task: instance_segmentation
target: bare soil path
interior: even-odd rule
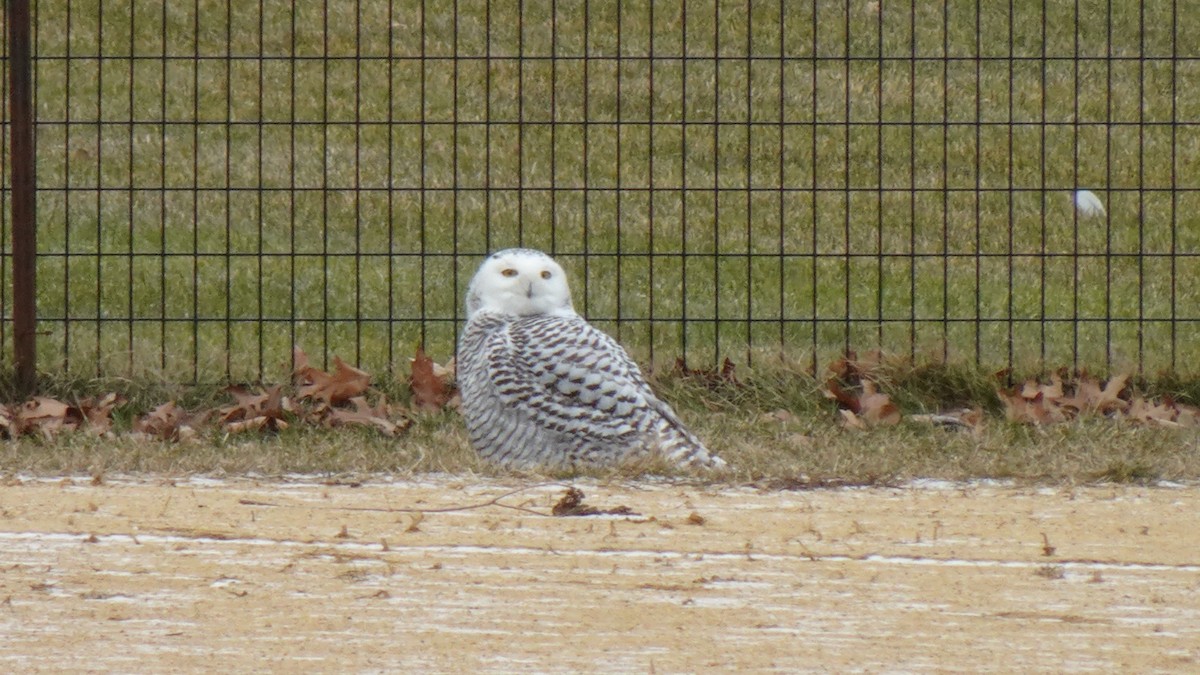
[[[394,508],[450,508],[488,501],[522,484],[455,478],[348,486],[296,482],[139,479],[91,485],[89,480],[13,480],[0,488],[0,672],[55,671],[195,672],[570,671],[1046,671],[1061,672],[1200,671],[1200,487],[1025,488],[982,485],[784,492],[655,483],[620,484],[576,483],[594,508],[627,507],[638,514],[555,518],[498,506],[414,516]],[[528,488],[499,501],[546,513],[563,494],[562,484]]]

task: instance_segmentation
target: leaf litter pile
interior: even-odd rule
[[[137,437],[173,441],[191,441],[213,432],[224,434],[274,433],[295,427],[321,428],[364,427],[388,437],[400,436],[412,425],[415,416],[459,409],[459,397],[454,385],[454,361],[439,365],[419,348],[411,362],[408,403],[390,402],[382,392],[371,387],[371,375],[333,356],[333,369],[327,372],[312,365],[300,347],[294,349],[294,371],[290,385],[226,387],[227,405],[191,411],[170,400],[133,419],[129,431]],[[1072,374],[1063,368],[1041,381],[1033,378],[1015,387],[996,387],[995,394],[1010,422],[1041,426],[1090,417],[1111,419],[1129,423],[1167,427],[1200,427],[1200,408],[1165,397],[1149,399],[1135,392],[1124,373],[1103,381],[1084,372]],[[838,421],[847,430],[894,426],[906,421],[979,432],[987,418],[980,406],[931,414],[904,414],[884,389],[888,378],[883,373],[883,356],[875,350],[860,359],[853,351],[829,365],[821,393],[834,404]],[[0,404],[0,434],[10,439],[35,434],[51,440],[62,431],[79,431],[105,437],[114,436],[113,411],[129,402],[116,392],[71,403],[40,395],[18,404]],[[734,375],[735,365],[728,358],[716,369],[690,369],[680,358],[670,375],[697,384],[707,390],[741,389],[753,386]],[[782,409],[763,415],[770,420],[785,421],[796,416]]]
[[[1129,384],[1130,376],[1122,373],[1104,381],[1083,371],[1073,374],[1065,368],[1050,374],[1047,383],[1033,378],[1016,387],[997,387],[995,394],[1004,407],[1006,419],[1011,422],[1038,426],[1065,422],[1086,417],[1105,418],[1137,424],[1171,427],[1200,428],[1200,408],[1179,402],[1170,397],[1152,400],[1135,393]],[[883,357],[875,351],[860,360],[854,352],[848,352],[847,356],[832,363],[823,390],[824,396],[836,403],[842,426],[858,429],[898,425],[904,417],[889,395],[881,391],[876,379]],[[978,431],[985,422],[983,409],[976,407],[933,414],[909,415],[911,421]]]
[[[131,432],[138,437],[174,441],[198,440],[203,433],[215,431],[226,434],[279,432],[292,427],[333,428],[349,426],[368,427],[388,437],[398,436],[412,425],[414,414],[457,408],[458,398],[453,386],[454,364],[438,365],[419,349],[412,362],[410,406],[389,402],[384,394],[371,388],[371,375],[333,356],[333,370],[326,372],[310,364],[305,351],[295,348],[292,384],[250,388],[234,384],[223,390],[233,401],[217,408],[191,411],[169,400],[132,421]],[[35,433],[51,440],[59,431],[78,430],[102,436],[113,435],[112,411],[128,401],[114,392],[101,397],[84,399],[73,405],[48,397],[34,397],[21,405],[0,405],[0,430],[8,439]]]

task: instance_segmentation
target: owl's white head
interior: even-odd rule
[[[533,249],[513,248],[494,252],[483,262],[470,283],[466,301],[468,320],[480,311],[486,311],[519,316],[551,314],[566,316],[575,316],[565,272],[549,255]]]

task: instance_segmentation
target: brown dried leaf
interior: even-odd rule
[[[411,420],[402,417],[397,421],[392,421],[391,411],[384,397],[375,407],[370,406],[364,397],[355,397],[350,401],[356,406],[353,411],[342,408],[329,408],[324,422],[329,426],[334,427],[345,425],[360,425],[374,428],[388,436],[395,436],[411,425]]]
[[[1124,388],[1129,375],[1121,375],[1111,378],[1109,382],[1102,387],[1100,382],[1086,373],[1081,373],[1076,380],[1074,394],[1061,400],[1062,407],[1068,408],[1076,413],[1082,413],[1105,414],[1126,409],[1128,403],[1118,398],[1120,393]]]
[[[1142,396],[1137,396],[1131,401],[1125,414],[1126,418],[1136,422],[1147,424],[1156,424],[1164,426],[1179,426],[1175,419],[1179,412],[1174,406],[1167,403],[1155,403],[1145,400]]]
[[[853,350],[847,350],[846,355],[830,363],[827,369],[831,374],[833,378],[852,384],[857,382],[859,375],[857,367],[857,353]]]
[[[135,421],[133,427],[135,431],[149,434],[160,437],[169,437],[177,426],[180,419],[183,415],[182,411],[173,400],[158,406]]]
[[[1062,377],[1057,373],[1052,373],[1050,378],[1051,380],[1050,384],[1041,385],[1040,390],[1044,398],[1056,402],[1064,397],[1064,383]]]
[[[427,412],[438,412],[444,408],[449,399],[446,383],[434,373],[434,362],[424,353],[423,348],[418,347],[415,356],[411,361],[410,389],[412,393],[411,406],[416,410]]]
[[[841,388],[837,380],[832,378],[826,382],[826,387],[823,391],[824,396],[837,402],[839,408],[856,413],[860,410],[860,404],[858,396]]]
[[[736,365],[727,356],[723,360],[720,372],[720,377],[722,381],[736,385],[740,385],[740,381],[736,378],[735,371]]]
[[[101,436],[111,431],[112,420],[111,416],[114,408],[127,402],[125,398],[111,391],[98,400],[93,397],[89,397],[79,402],[77,408],[82,419],[86,420],[88,431]]]
[[[1195,428],[1200,427],[1200,408],[1194,406],[1179,404],[1175,404],[1177,412],[1175,421],[1180,427]]]
[[[977,438],[981,437],[986,428],[985,417],[982,407],[977,406],[964,412],[961,417],[962,421],[968,425],[973,435]]]
[[[900,423],[901,417],[898,407],[890,401],[890,397],[884,393],[878,392],[874,383],[868,380],[863,380],[863,393],[859,400],[859,415],[871,426],[892,426]]]
[[[310,367],[307,355],[298,345],[294,345],[293,350],[293,381],[298,383],[301,376]]]
[[[1001,390],[996,393],[1005,406],[1007,419],[1014,422],[1039,425],[1064,421],[1066,417],[1062,409],[1058,406],[1048,402],[1040,391],[1033,399],[1026,399],[1023,392]]]
[[[53,398],[45,397],[34,397],[20,406],[16,412],[16,427],[18,434],[31,432],[36,430],[48,439],[61,430],[77,429],[83,418],[79,410]]]
[[[86,428],[90,433],[103,434],[111,430],[111,411],[116,406],[126,401],[116,393],[110,393],[97,400],[94,396],[84,399],[74,406],[50,397],[34,397],[19,406],[0,406],[0,430],[11,439],[26,433],[39,432],[49,439],[59,431]]]
[[[226,423],[223,428],[229,433],[238,433],[246,431],[260,431],[266,429],[272,431],[279,431],[287,428],[287,422],[276,418],[261,415],[258,416]]]
[[[845,409],[839,409],[838,411],[841,417],[842,424],[846,427],[862,430],[866,430],[868,425],[855,413],[851,410]]]
[[[366,372],[348,365],[335,355],[334,360],[335,369],[333,373],[328,373],[309,365],[307,355],[297,346],[294,350],[295,371],[293,375],[295,383],[299,386],[297,396],[301,399],[309,398],[332,404],[339,404],[364,393],[369,386],[370,376]]]
[[[172,400],[157,407],[137,420],[133,427],[135,432],[143,433],[164,440],[174,440],[178,441],[191,440],[197,437],[196,426],[202,423],[207,418],[207,413],[190,414]]]
[[[46,419],[66,420],[72,408],[67,404],[52,398],[44,397],[34,397],[22,405],[18,413],[22,419],[28,422],[34,422]]]
[[[1110,378],[1101,391],[1099,395],[1093,403],[1095,411],[1102,413],[1125,410],[1128,406],[1127,402],[1119,398],[1126,386],[1130,376],[1127,372]]]
[[[1074,393],[1070,396],[1066,396],[1059,402],[1063,408],[1068,409],[1072,416],[1091,410],[1091,402],[1100,395],[1100,386],[1088,374],[1084,373],[1079,376],[1074,384]]]
[[[287,414],[295,412],[287,398],[283,396],[281,387],[277,385],[266,390],[255,393],[238,386],[230,386],[225,390],[237,400],[235,404],[218,409],[217,415],[227,431],[234,433],[249,430],[260,430],[279,431],[288,428]]]
[[[229,423],[255,416],[255,413],[266,399],[267,395],[262,393],[254,394],[238,386],[229,386],[224,390],[235,398],[236,404],[225,406],[218,409],[217,415],[221,422]]]
[[[1027,380],[1023,385],[1020,394],[1024,398],[1028,400],[1034,400],[1040,396],[1045,400],[1051,404],[1057,404],[1064,396],[1064,384],[1062,378],[1057,374],[1052,374],[1050,384],[1042,384],[1034,379]]]
[[[854,368],[860,378],[873,377],[878,370],[884,365],[885,358],[881,349],[873,348],[860,357],[856,357],[854,361]]]

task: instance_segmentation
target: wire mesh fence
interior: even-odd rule
[[[647,362],[743,362],[780,354],[818,364],[849,347],[1028,371],[1060,365],[1186,373],[1200,354],[1200,85],[1200,15],[1177,1],[905,2],[605,2],[581,0],[46,1],[36,2],[33,45],[37,149],[39,367],[91,375],[157,373],[185,381],[278,379],[288,373],[293,344],[325,359],[334,354],[374,372],[403,372],[416,345],[446,359],[462,324],[464,287],[485,252],[514,245],[542,248],[558,257],[572,277],[577,308]],[[3,270],[11,269],[8,145],[5,139]],[[9,347],[11,291],[0,295],[0,337]],[[1086,188],[1105,208],[1090,215],[1075,204]]]

